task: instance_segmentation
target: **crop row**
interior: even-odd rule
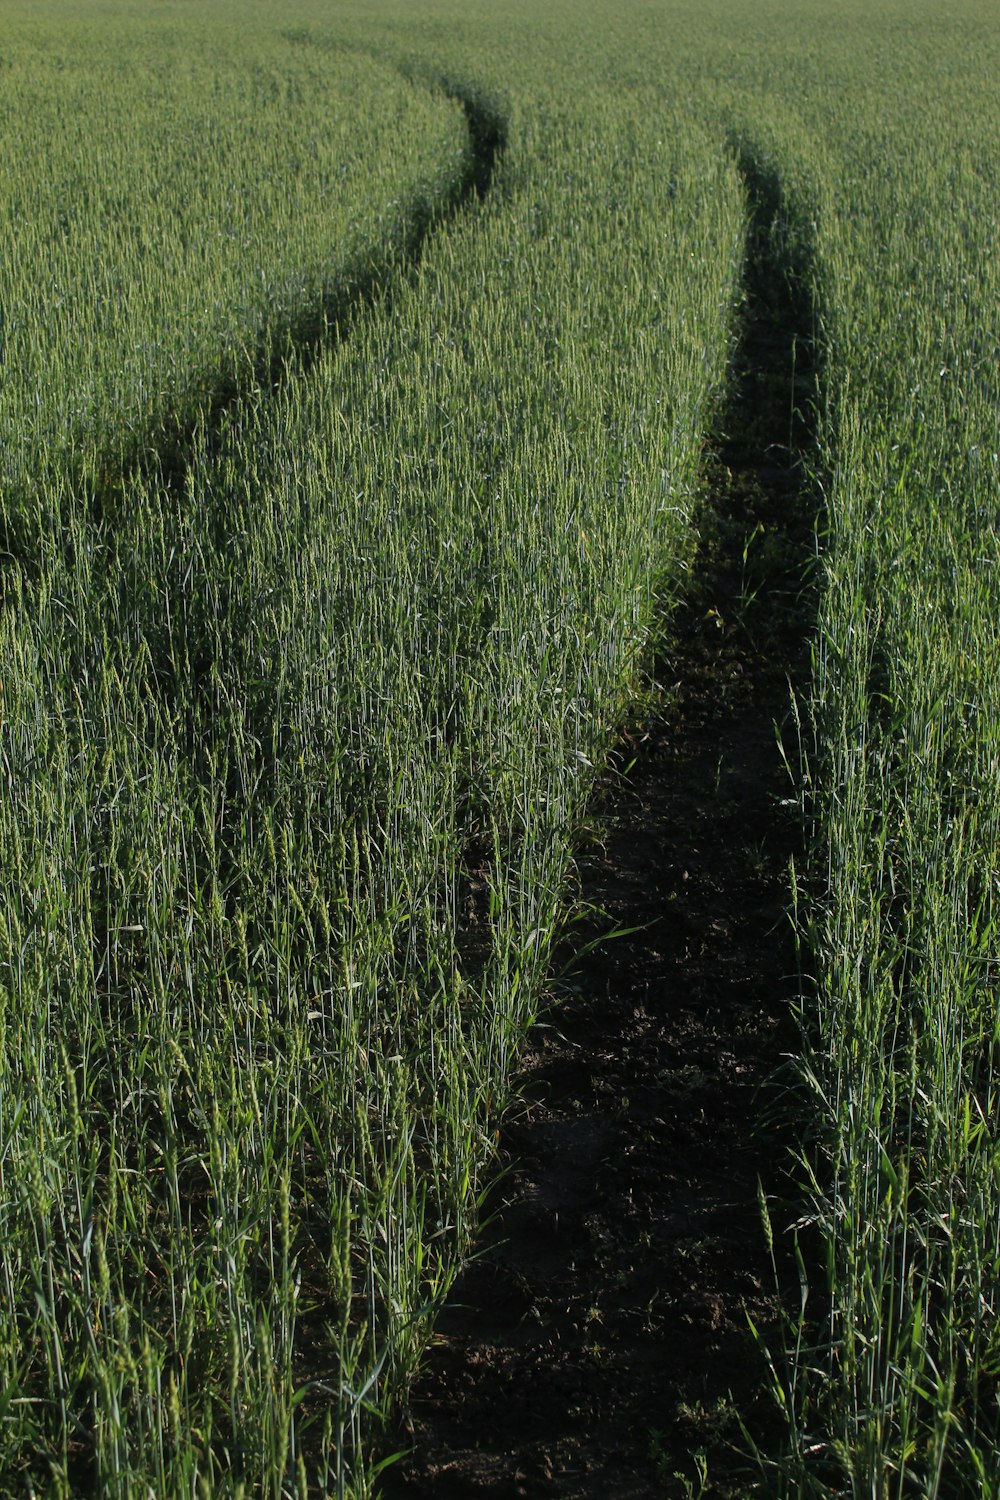
[[[818,1289],[826,1312],[801,1359],[791,1406],[797,1458],[793,1492],[868,1494],[987,1494],[995,1483],[1000,1434],[995,1385],[1000,1141],[997,1132],[997,898],[1000,893],[998,478],[1000,287],[995,250],[1000,199],[997,171],[996,34],[980,30],[974,8],[941,37],[916,25],[894,36],[891,71],[880,70],[879,105],[852,112],[828,94],[814,108],[829,158],[812,157],[818,269],[824,300],[828,403],[819,458],[826,480],[822,599],[816,633],[806,794],[816,837],[802,927],[814,980],[805,1003],[804,1100],[817,1123],[820,1145],[808,1155],[809,1193],[826,1269]],[[983,49],[972,63],[965,49],[978,32]]]
[[[64,1494],[93,1483],[105,1494],[367,1491],[386,1411],[406,1382],[464,1246],[515,1044],[536,1005],[582,801],[623,711],[659,598],[682,578],[702,437],[723,373],[744,228],[736,173],[701,130],[660,106],[661,135],[646,129],[647,103],[608,90],[580,109],[554,94],[544,108],[497,102],[509,135],[493,196],[434,243],[345,342],[314,355],[276,389],[233,404],[188,452],[184,477],[125,476],[116,511],[126,524],[99,527],[100,544],[52,558],[23,613],[5,617],[5,754],[16,795],[3,809],[6,963],[18,1000],[7,1012],[3,1109],[5,1471]]]

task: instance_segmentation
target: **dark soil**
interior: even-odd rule
[[[580,909],[601,909],[602,919],[574,925],[561,957],[569,967],[546,1020],[533,1034],[501,1143],[508,1169],[490,1206],[494,1215],[439,1322],[424,1372],[411,1392],[403,1441],[413,1452],[386,1476],[383,1494],[398,1500],[560,1496],[565,1500],[635,1500],[651,1496],[741,1496],[769,1485],[750,1459],[746,1431],[765,1455],[779,1451],[782,1437],[765,1361],[748,1327],[778,1348],[782,1311],[798,1298],[788,1225],[794,1215],[788,1168],[791,1139],[774,1079],[795,1048],[796,957],[788,911],[788,863],[801,849],[801,819],[775,734],[778,725],[793,766],[797,755],[789,687],[806,672],[812,519],[792,452],[809,438],[796,408],[809,398],[802,320],[773,265],[749,283],[744,334],[693,593],[670,620],[669,645],[655,667],[660,709],[627,737],[599,797],[580,867]],[[762,1227],[759,1183],[771,1201],[776,1237],[777,1276]],[[610,927],[637,928],[573,960],[573,952]]]

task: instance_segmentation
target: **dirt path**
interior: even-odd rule
[[[751,278],[739,380],[720,449],[715,495],[695,593],[671,623],[671,648],[656,667],[663,705],[651,723],[623,744],[619,759],[632,768],[609,778],[595,811],[592,844],[581,861],[581,898],[607,915],[572,935],[577,948],[609,925],[639,928],[573,963],[546,1023],[535,1031],[520,1081],[521,1102],[507,1120],[501,1150],[511,1168],[493,1198],[494,1217],[441,1318],[424,1373],[411,1394],[404,1437],[413,1454],[386,1478],[385,1497],[562,1497],[567,1500],[637,1500],[648,1496],[747,1495],[754,1482],[736,1412],[768,1453],[781,1443],[762,1361],[748,1332],[747,1317],[773,1339],[781,1308],[761,1226],[758,1181],[773,1195],[785,1192],[788,1142],[775,1118],[773,1074],[797,1040],[788,1009],[797,989],[788,907],[787,861],[800,850],[801,828],[774,731],[789,720],[789,678],[804,673],[810,601],[801,584],[812,528],[789,452],[790,394],[805,381],[801,316],[782,300],[782,276]],[[778,1248],[783,1276],[790,1271],[787,1246]]]

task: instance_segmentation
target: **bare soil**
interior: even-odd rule
[[[655,667],[659,710],[627,736],[597,801],[580,867],[580,902],[604,915],[572,926],[561,959],[569,967],[547,1016],[533,1033],[502,1139],[503,1177],[490,1205],[493,1216],[440,1319],[424,1371],[411,1392],[402,1440],[412,1451],[385,1479],[384,1495],[399,1500],[560,1496],[564,1500],[635,1500],[651,1496],[741,1496],[769,1486],[748,1454],[751,1442],[773,1457],[783,1437],[762,1353],[749,1328],[779,1348],[782,1307],[798,1300],[788,1225],[795,1213],[788,1165],[793,1138],[782,1116],[781,1065],[795,1047],[796,956],[788,910],[788,864],[801,850],[801,821],[775,729],[796,761],[789,692],[806,671],[812,522],[790,449],[802,436],[794,410],[806,376],[791,313],[751,288],[727,437],[721,437],[694,592],[669,621],[669,645]],[[771,1202],[777,1240],[775,1271],[761,1226],[760,1183]],[[614,927],[637,929],[572,960],[590,939]]]
[[[570,926],[561,957],[565,975],[524,1056],[517,1103],[503,1122],[500,1178],[477,1252],[455,1287],[403,1417],[409,1456],[385,1475],[386,1500],[530,1497],[606,1500],[771,1493],[773,1476],[749,1455],[779,1455],[783,1433],[760,1343],[780,1349],[783,1321],[799,1297],[789,1226],[798,1208],[790,1166],[795,1124],[780,1081],[784,1061],[798,1050],[795,1004],[800,991],[789,910],[788,862],[801,854],[802,824],[785,758],[797,759],[790,695],[807,680],[814,520],[800,459],[813,448],[811,417],[818,389],[810,267],[786,235],[781,185],[746,154],[739,159],[751,210],[742,330],[703,515],[701,552],[691,591],[671,617],[654,678],[656,709],[626,737],[596,800],[580,870],[579,910],[602,914]],[[777,1231],[773,1258],[761,1223],[762,1190]],[[629,934],[589,946],[614,928]]]

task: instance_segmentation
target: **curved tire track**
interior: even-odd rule
[[[801,463],[815,441],[809,422],[817,387],[810,263],[792,262],[781,226],[788,211],[780,176],[744,142],[733,148],[746,188],[749,219],[742,326],[729,401],[717,437],[701,564],[691,595],[670,621],[669,648],[655,665],[666,709],[622,746],[625,777],[607,780],[597,817],[599,836],[583,861],[582,898],[633,934],[598,948],[573,970],[548,1027],[535,1032],[519,1078],[520,1105],[508,1115],[501,1151],[509,1169],[487,1210],[494,1215],[440,1320],[437,1339],[405,1416],[412,1456],[385,1482],[390,1497],[559,1496],[566,1500],[641,1500],[650,1495],[745,1495],[753,1480],[740,1421],[765,1455],[780,1447],[783,1429],[766,1394],[767,1370],[747,1331],[747,1316],[776,1345],[798,1288],[789,1250],[779,1250],[780,1296],[761,1227],[757,1182],[787,1198],[787,1129],[776,1122],[767,1089],[782,1055],[795,1048],[796,956],[788,912],[787,864],[802,843],[773,726],[789,720],[788,682],[806,679],[812,600],[806,584],[814,521]]]

